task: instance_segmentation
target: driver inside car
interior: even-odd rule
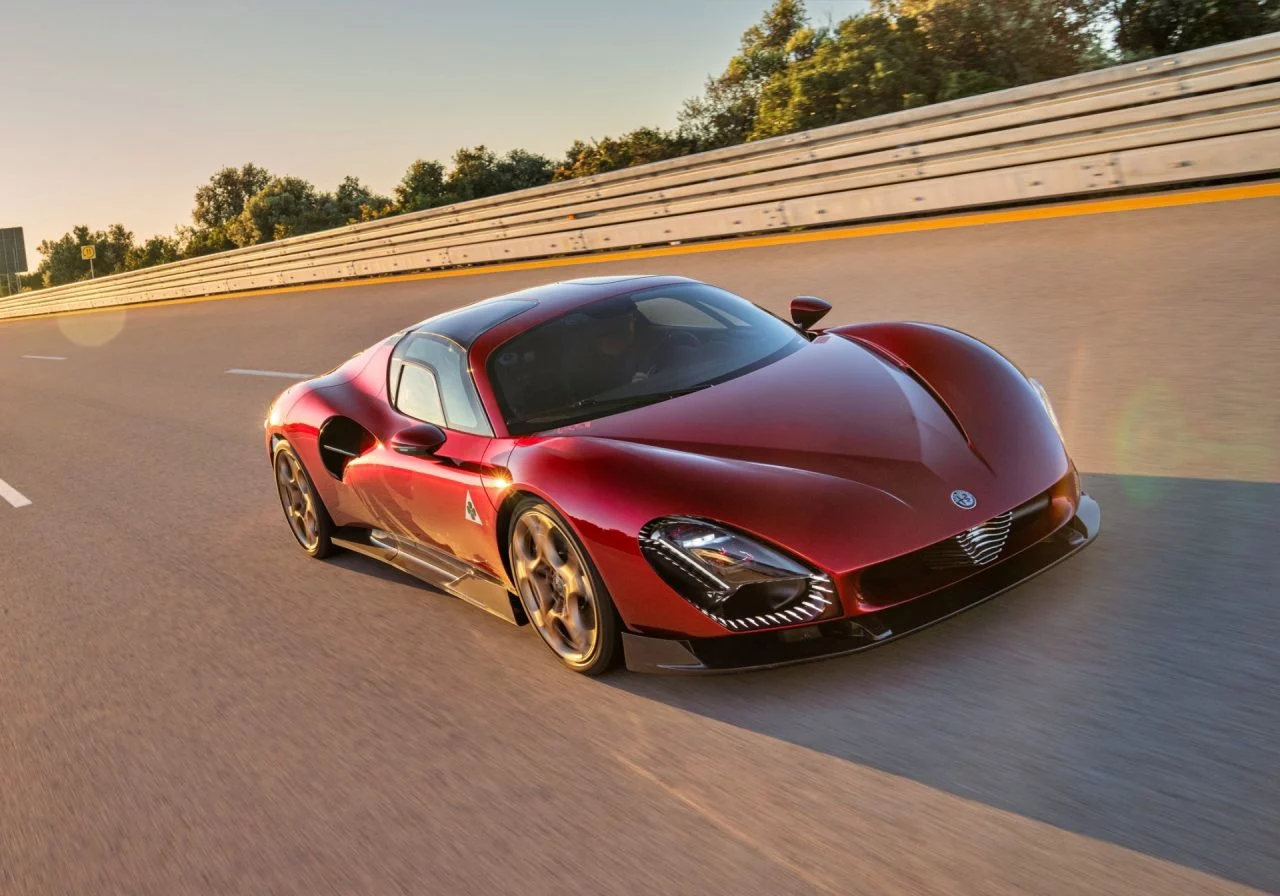
[[[581,342],[569,357],[570,380],[577,387],[578,399],[598,397],[633,382],[644,379],[648,373],[641,331],[647,327],[634,303],[629,300],[608,302],[601,307],[584,310],[585,323],[581,332]]]

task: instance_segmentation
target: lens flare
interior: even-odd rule
[[[1194,450],[1192,429],[1176,390],[1164,380],[1149,380],[1129,397],[1117,425],[1116,438],[1116,453],[1119,469],[1138,474],[1142,478],[1131,476],[1125,478],[1125,490],[1135,503],[1149,505],[1157,503],[1167,490],[1167,483],[1158,477],[1177,476],[1186,466]]]
[[[86,347],[100,347],[114,340],[124,329],[127,313],[126,309],[114,309],[87,314],[63,317],[58,319],[58,327],[64,337],[77,346]]]

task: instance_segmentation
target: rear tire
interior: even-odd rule
[[[547,503],[531,497],[523,499],[512,513],[508,536],[509,558],[519,600],[534,629],[565,666],[581,674],[596,676],[610,669],[621,655],[621,620],[592,560],[565,520]]]
[[[335,551],[331,538],[334,527],[331,519],[304,466],[288,442],[281,439],[272,451],[273,467],[280,499],[289,527],[300,546],[313,558],[324,559]]]

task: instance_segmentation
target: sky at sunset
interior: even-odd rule
[[[280,0],[205,2],[141,0],[22,2],[4,14],[18,40],[4,39],[5,70],[18,105],[6,108],[0,146],[0,227],[23,226],[32,268],[39,263],[38,244],[83,223],[96,230],[121,221],[141,239],[189,223],[194,190],[219,167],[253,162],[279,174],[298,175],[329,191],[348,173],[387,194],[414,158],[447,159],[457,147],[482,143],[500,152],[520,146],[558,159],[573,139],[615,135],[641,125],[672,126],[682,101],[700,92],[707,75],[722,71],[744,30],[759,19],[770,0],[575,0],[435,2],[431,0]],[[841,18],[866,7],[860,0],[810,0],[813,19]]]

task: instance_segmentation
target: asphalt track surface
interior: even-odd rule
[[[511,628],[360,557],[314,562],[297,550],[280,513],[260,439],[263,409],[286,380],[225,373],[234,368],[318,373],[393,330],[448,307],[540,281],[620,270],[613,264],[376,285],[0,325],[0,479],[30,505],[0,501],[0,892],[7,894],[364,893],[769,893],[1230,893],[1280,890],[1280,314],[1280,199],[633,261],[621,269],[700,276],[779,309],[796,292],[831,298],[835,320],[931,319],[981,335],[1047,384],[1104,522],[1098,543],[1030,584],[923,633],[858,656],[773,672],[701,680],[616,674],[594,682],[562,671],[530,630]]]

